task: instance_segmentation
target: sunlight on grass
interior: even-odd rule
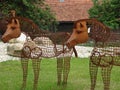
[[[43,59],[41,63],[40,76],[39,81],[38,90],[90,90],[90,84],[89,67],[89,59],[87,58],[82,59],[80,58],[72,58],[71,63],[71,67],[69,75],[67,87],[59,86],[57,86],[57,82],[56,69],[56,60],[54,59]],[[0,65],[0,90],[20,90],[21,85],[22,81],[22,75],[21,62],[19,61],[14,61],[10,60],[12,61],[1,62]],[[113,67],[112,73],[111,76],[111,87],[110,85],[111,90],[120,90],[120,86],[119,88],[120,83],[120,79],[119,75],[120,70],[118,68],[120,67]],[[31,60],[29,63],[29,68],[27,84],[26,90],[32,90],[33,80],[33,74]],[[96,89],[94,90],[103,90],[103,84],[101,76],[101,70],[99,70],[97,82]]]

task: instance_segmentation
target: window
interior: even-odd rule
[[[64,0],[59,0],[60,2],[64,2]]]

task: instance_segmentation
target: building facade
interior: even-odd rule
[[[84,19],[89,18],[88,10],[93,6],[92,0],[45,0],[45,1],[51,8],[52,12],[54,12],[56,16],[56,18],[60,23],[59,27],[58,25],[58,30],[63,29],[61,30],[65,29],[66,31],[72,28],[73,22],[80,19]]]

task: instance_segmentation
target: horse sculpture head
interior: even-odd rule
[[[3,28],[0,28],[1,30],[0,29],[1,35],[2,35],[1,40],[5,43],[14,38],[15,38],[19,37],[21,33],[19,20],[17,18],[13,17],[12,18],[8,18],[6,22],[6,27],[5,24]],[[2,24],[4,24],[3,22]],[[3,29],[4,29],[4,30],[3,31]]]
[[[73,46],[77,44],[84,43],[88,40],[88,37],[95,42],[96,45],[99,41],[102,45],[103,44],[107,41],[109,36],[110,36],[110,28],[109,28],[99,21],[95,19],[83,19],[76,21],[74,24],[73,31],[71,36],[68,40],[66,44],[68,47],[68,48],[72,48]],[[87,28],[89,27],[90,29]],[[88,34],[89,31],[89,36]]]
[[[86,21],[76,21],[74,24],[72,35],[71,35],[66,44],[67,44],[68,48],[72,48],[73,47],[77,44],[86,42],[88,39],[88,32],[87,28]]]

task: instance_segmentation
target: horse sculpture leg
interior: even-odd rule
[[[64,64],[63,77],[63,83],[61,84],[66,85],[67,83],[68,76],[70,69],[70,63],[71,57],[64,57]]]
[[[98,65],[97,67],[96,65],[91,62],[93,61],[90,61],[90,63],[89,67],[90,71],[91,83],[91,90],[94,90],[95,88],[97,76],[98,69]]]
[[[60,85],[61,83],[62,72],[63,66],[63,58],[57,58],[57,76],[58,82],[57,80],[57,85]]]
[[[104,67],[103,66],[101,71],[104,85],[104,90],[109,90],[110,88],[110,78],[112,66],[110,65],[111,66]]]
[[[70,70],[70,61],[71,57],[65,57],[63,58],[57,58],[57,76],[58,80],[57,85],[60,85],[61,84],[61,80],[62,78],[61,78],[63,74],[63,82],[62,84],[65,85],[67,84],[68,75]],[[64,62],[63,60],[64,58]]]
[[[37,90],[38,81],[39,77],[40,65],[41,59],[32,59],[32,62],[34,74],[34,81],[33,90]]]
[[[28,60],[29,62],[28,58],[21,58],[21,62],[23,73],[23,79],[22,88],[20,89],[24,90],[26,86],[27,77],[28,71]]]

